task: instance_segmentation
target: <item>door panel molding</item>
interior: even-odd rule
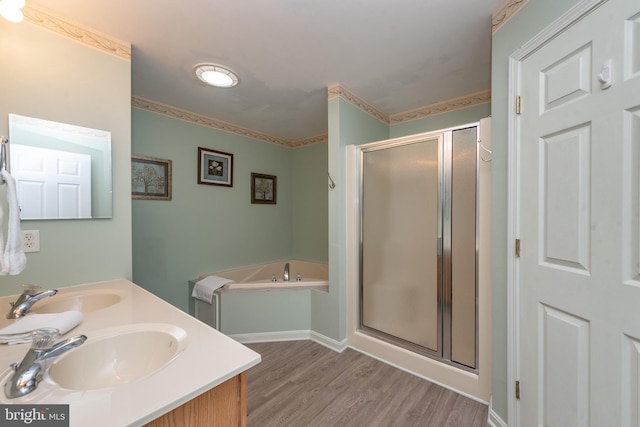
[[[518,165],[520,160],[519,153],[520,117],[516,112],[516,97],[520,95],[522,84],[522,62],[556,37],[577,23],[609,0],[584,0],[577,4],[509,56],[508,109],[508,119],[507,128],[508,140],[513,142],[508,146],[507,161],[507,315],[507,384],[514,385],[520,376],[519,332],[520,326],[519,293],[519,267],[515,243],[520,235],[518,190],[520,183]],[[508,408],[507,425],[512,426],[521,426],[519,404],[515,394],[515,389],[510,389],[507,394]],[[523,250],[526,250],[526,242],[524,242]]]

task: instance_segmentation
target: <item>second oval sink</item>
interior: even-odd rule
[[[178,327],[166,324],[136,324],[124,329],[110,330],[108,334],[93,338],[89,334],[86,342],[81,346],[60,357],[49,367],[49,377],[61,387],[72,390],[92,390],[117,386],[143,378],[154,373],[172,361],[185,347],[187,343],[185,331]]]
[[[116,291],[102,290],[88,290],[86,291],[78,292],[60,293],[42,300],[36,303],[31,311],[35,313],[56,313],[71,310],[76,310],[85,313],[97,311],[111,306],[121,301],[122,295]]]

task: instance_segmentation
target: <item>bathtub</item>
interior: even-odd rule
[[[328,291],[328,265],[324,263],[298,260],[289,260],[270,263],[217,272],[203,275],[199,278],[214,275],[235,281],[224,286],[217,291],[224,292],[253,291],[261,290],[314,289]],[[289,263],[289,281],[283,281],[284,269],[287,262]],[[276,276],[276,282],[271,279]],[[300,275],[300,280],[295,279]]]

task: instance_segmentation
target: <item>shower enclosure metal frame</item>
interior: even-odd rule
[[[467,371],[477,373],[478,361],[478,239],[479,230],[478,207],[479,165],[480,155],[477,145],[479,138],[479,121],[463,125],[417,135],[361,145],[357,147],[357,166],[359,225],[359,321],[358,330],[370,336]],[[375,151],[390,149],[437,139],[438,149],[438,176],[437,239],[434,243],[437,247],[437,349],[432,349],[365,325],[364,318],[363,286],[364,268],[363,250],[365,237],[363,227],[364,222],[363,201],[365,179],[363,175],[365,153]],[[475,280],[474,287],[475,291],[474,336],[474,358],[472,367],[452,360],[452,213],[453,161],[453,131],[475,128],[475,231]]]

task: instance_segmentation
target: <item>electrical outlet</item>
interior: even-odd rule
[[[39,230],[23,230],[22,235],[23,250],[25,253],[34,252],[40,252],[40,243]]]

